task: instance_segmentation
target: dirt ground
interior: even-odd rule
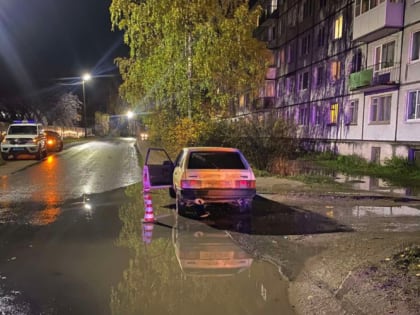
[[[420,314],[420,215],[420,200],[391,194],[374,194],[364,191],[358,191],[339,185],[308,185],[300,182],[274,177],[257,178],[257,192],[262,197],[306,211],[319,213],[348,227],[349,232],[300,235],[231,235],[239,243],[260,258],[273,262],[290,282],[289,290],[290,300],[298,314]],[[293,264],[283,259],[286,250],[289,257],[294,255]]]

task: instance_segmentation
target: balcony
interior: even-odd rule
[[[276,4],[275,6],[271,5],[268,5],[264,7],[262,13],[259,18],[259,26],[262,26],[267,23],[267,21],[271,20],[275,20],[279,17],[277,8]]]
[[[357,90],[365,92],[370,92],[388,88],[399,86],[400,64],[398,63],[394,63],[390,66],[389,64],[383,63],[381,64],[373,65],[368,68],[355,73],[351,73],[349,77],[349,89],[353,91]]]
[[[404,11],[404,5],[403,1],[389,0],[382,0],[382,2],[377,4],[376,6],[370,9],[365,8],[355,5],[355,15],[353,23],[353,41],[371,42],[396,32],[403,27]],[[357,14],[356,10],[360,10],[362,10],[362,14]]]

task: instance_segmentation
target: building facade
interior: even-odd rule
[[[402,156],[420,162],[420,0],[259,0],[250,2],[250,6],[261,5],[263,10],[254,35],[267,43],[273,57],[266,76],[266,83],[257,100],[250,103],[251,98],[242,98],[235,116],[250,115],[274,115],[295,121],[299,126],[299,136],[309,145],[335,150],[341,154],[356,154],[373,161],[381,162],[394,156]]]

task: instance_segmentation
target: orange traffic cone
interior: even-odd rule
[[[143,191],[147,192],[150,191],[151,187],[149,173],[148,167],[149,166],[145,165],[143,167]]]
[[[144,224],[143,225],[143,235],[142,233],[143,238],[143,242],[147,244],[150,244],[152,240],[152,236],[153,232],[154,224],[146,223]]]
[[[142,222],[147,223],[154,223],[155,221],[152,204],[152,199],[150,194],[148,193],[144,193],[144,199],[145,215],[143,220],[142,221]]]

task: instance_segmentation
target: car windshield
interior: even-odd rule
[[[24,125],[20,126],[14,125],[15,126],[10,126],[8,132],[9,135],[24,134],[32,134],[36,135],[37,133],[37,127],[32,125]]]
[[[246,167],[241,159],[239,152],[192,152],[189,157],[188,166],[189,169],[246,169]]]

